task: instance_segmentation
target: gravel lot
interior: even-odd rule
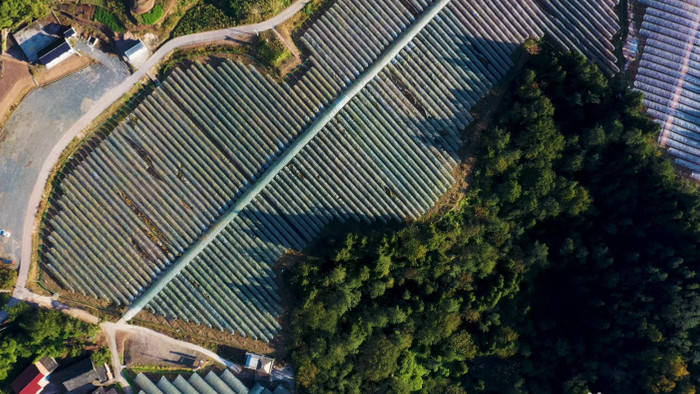
[[[83,42],[78,42],[75,48],[101,62],[89,66],[69,76],[34,91],[24,99],[12,115],[1,134],[7,133],[4,141],[0,143],[0,229],[9,231],[13,234],[11,238],[0,239],[0,257],[18,260],[21,252],[21,235],[28,197],[32,191],[44,159],[57,141],[78,118],[89,109],[93,102],[129,75],[128,70],[119,58],[89,49]]]
[[[150,366],[172,368],[196,368],[211,360],[197,352],[176,346],[172,344],[156,340],[142,336],[129,335],[125,343],[126,353],[124,360],[125,364],[128,368],[139,366]]]

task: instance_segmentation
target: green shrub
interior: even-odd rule
[[[274,68],[278,67],[284,60],[288,59],[291,55],[290,51],[284,47],[280,41],[271,34],[263,34],[257,39],[254,47],[255,51],[254,55],[263,65]]]
[[[218,29],[233,26],[244,23],[254,23],[268,18],[278,13],[291,4],[291,0],[204,0],[189,10],[180,21],[174,30],[172,35],[177,36],[190,34],[198,32]]]
[[[41,0],[37,1],[31,0],[4,0],[0,2],[0,28],[8,28],[19,25],[25,21],[30,21],[36,18],[46,16],[49,11],[48,5],[46,0]]]
[[[111,351],[107,348],[101,348],[91,354],[91,360],[95,366],[100,366],[106,364],[111,364]]]
[[[16,270],[4,267],[0,267],[0,289],[11,289],[14,285],[17,275]]]
[[[11,298],[11,294],[9,293],[0,293],[0,309],[3,309],[7,303]]]
[[[164,10],[160,4],[156,4],[152,10],[142,15],[142,20],[144,24],[151,25],[156,23],[162,18]]]
[[[36,360],[44,356],[49,356],[57,358],[82,356],[85,346],[93,344],[93,339],[99,330],[98,326],[88,324],[68,316],[57,310],[36,309],[25,303],[19,303],[8,311],[9,317],[0,335],[0,393],[9,392],[9,383],[20,374],[22,370]]]
[[[107,10],[99,7],[97,7],[95,12],[94,19],[96,21],[104,24],[108,27],[115,32],[124,32],[125,30],[122,24],[119,20],[114,14]]]
[[[220,9],[213,5],[206,3],[200,3],[188,11],[180,21],[173,31],[173,37],[196,33],[202,31],[213,30],[235,25],[237,20],[228,16]]]

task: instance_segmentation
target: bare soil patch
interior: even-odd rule
[[[23,97],[36,86],[32,80],[27,63],[13,59],[7,56],[1,56],[0,61],[2,69],[2,75],[0,79],[0,128],[2,127],[12,111]],[[3,133],[0,133],[0,143],[3,138]]]
[[[133,2],[133,6],[130,11],[134,14],[138,15],[143,14],[150,11],[154,6],[155,4],[155,0],[134,0]]]
[[[211,359],[198,352],[177,346],[170,342],[159,340],[151,336],[136,335],[122,332],[122,345],[124,357],[124,364],[129,368],[140,367],[155,367],[169,369],[192,369],[212,363]]]
[[[90,57],[74,55],[48,70],[44,69],[44,70],[36,74],[36,79],[39,85],[44,85],[65,77],[85,67],[93,62],[93,61]]]
[[[303,253],[295,250],[288,250],[277,262],[273,267],[281,299],[281,305],[283,312],[277,320],[282,329],[273,339],[270,344],[275,350],[275,356],[280,359],[287,359],[288,355],[287,353],[289,340],[289,334],[291,319],[291,313],[292,308],[297,301],[292,290],[288,285],[288,278],[295,266],[302,262],[306,257]]]

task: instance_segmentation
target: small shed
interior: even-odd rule
[[[267,375],[271,374],[274,362],[274,358],[271,358],[263,355],[259,355],[254,353],[247,352],[245,356],[245,363],[244,368],[250,369],[263,373]]]
[[[140,39],[131,46],[124,51],[124,55],[129,63],[137,63],[141,61],[143,57],[148,55],[149,50]]]
[[[69,39],[67,38],[73,37],[77,34],[76,33],[75,29],[71,26],[63,32],[63,34],[64,38]]]

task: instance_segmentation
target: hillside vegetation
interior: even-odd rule
[[[173,31],[172,35],[177,36],[191,34],[202,31],[213,30],[245,23],[253,23],[260,22],[273,16],[278,13],[291,4],[291,0],[199,0],[199,2],[186,13],[179,22]]]
[[[8,267],[0,266],[0,289],[5,290],[9,290],[13,289],[17,276],[17,271],[14,269]]]
[[[25,303],[21,303],[10,309],[10,318],[0,326],[0,392],[10,392],[9,385],[25,368],[35,361],[45,356],[51,356],[56,358],[75,357],[85,353],[85,346],[91,344],[100,328],[70,317],[57,310],[34,309]]]
[[[2,0],[0,3],[0,28],[12,28],[17,27],[22,22],[28,22],[34,19],[48,15],[49,10],[47,0],[41,0],[37,1],[33,0]]]
[[[391,228],[362,228],[349,234],[330,233],[307,250],[307,258],[294,269],[288,280],[298,299],[292,317],[290,348],[301,389],[310,392],[509,392],[566,393],[607,392],[694,392],[698,370],[698,318],[700,314],[700,294],[694,270],[699,254],[698,190],[679,179],[655,143],[658,127],[643,114],[640,93],[616,89],[596,68],[579,55],[553,53],[546,49],[532,58],[504,103],[494,126],[482,133],[471,189],[459,208],[439,218]]]

